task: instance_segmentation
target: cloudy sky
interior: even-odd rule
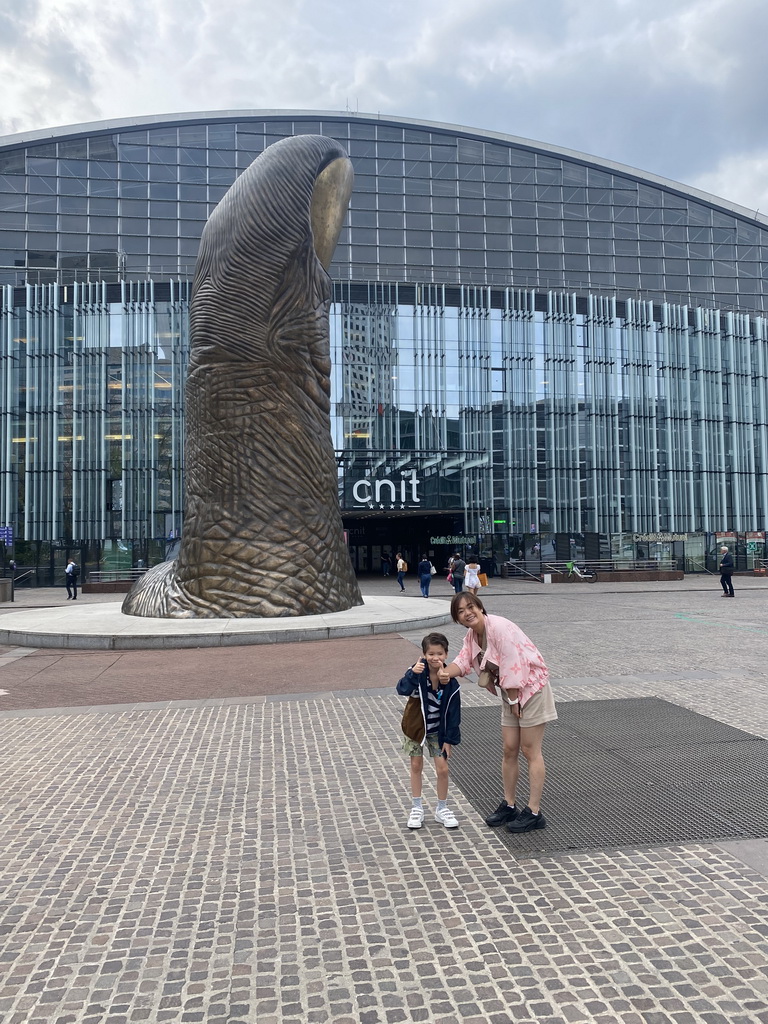
[[[768,214],[768,65],[763,54],[768,32],[768,0],[387,0],[10,0],[0,0],[0,135],[114,117],[224,109],[349,109],[485,128],[576,149],[684,182]]]

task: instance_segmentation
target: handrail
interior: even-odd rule
[[[517,562],[513,563],[505,563],[508,569],[513,567],[514,573],[512,576],[508,575],[504,578],[514,578],[518,575],[528,577],[536,582],[542,583],[543,581],[539,574],[531,572],[524,568],[522,564]]]
[[[12,573],[11,577],[14,583],[14,586],[26,578],[31,576],[37,573],[37,568],[33,568],[26,571],[19,575]]]
[[[674,570],[677,566],[677,560],[673,558],[665,559],[640,559],[634,558],[622,559],[618,558],[608,559],[600,559],[578,558],[579,559],[557,560],[541,564],[550,571],[562,574],[567,574],[571,562],[581,570],[585,568],[590,571],[599,572],[610,572]]]
[[[538,575],[530,572],[526,569],[525,569],[520,566],[516,566],[517,570],[524,575],[528,576],[532,579],[537,582],[543,583],[543,579]]]
[[[558,574],[564,575],[565,573],[564,569],[557,568],[556,563],[542,563],[542,568],[550,572]]]

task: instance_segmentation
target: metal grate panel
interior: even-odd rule
[[[549,824],[546,829],[520,835],[494,830],[499,839],[518,856],[538,856],[566,850],[686,843],[727,839],[768,837],[768,741],[658,698],[565,702],[558,705],[559,720],[548,727],[544,747],[548,778],[542,808]],[[451,778],[483,818],[496,807],[501,796],[501,742],[498,707],[492,706],[462,710],[462,744],[451,764]],[[526,798],[528,784],[525,762],[521,756],[519,797]]]

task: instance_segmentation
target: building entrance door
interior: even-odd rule
[[[475,549],[474,538],[463,537],[463,516],[460,522],[452,515],[433,514],[417,515],[385,515],[360,517],[344,516],[344,527],[347,532],[351,561],[357,574],[383,575],[382,557],[386,552],[391,558],[391,574],[396,574],[395,554],[400,552],[409,565],[409,574],[414,573],[422,555],[426,554],[440,572],[447,563],[447,556],[458,549],[469,551]]]

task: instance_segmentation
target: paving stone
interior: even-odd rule
[[[363,691],[357,654],[342,695],[330,642],[302,645],[290,664],[313,665],[311,699],[305,674],[291,699],[265,700],[276,673],[257,671],[262,651],[221,650],[207,668],[205,701],[144,701],[145,710],[91,703],[80,708],[72,694],[56,709],[0,714],[3,773],[0,945],[0,1015],[10,1024],[159,1022],[349,1024],[410,1021],[510,1024],[615,1024],[750,1024],[768,1020],[768,952],[765,923],[768,883],[757,856],[740,860],[736,843],[566,853],[533,861],[505,848],[455,789],[450,798],[462,825],[450,836],[428,818],[419,834],[406,831],[407,773],[395,736],[403,703],[392,691],[394,671],[377,650]],[[552,662],[560,702],[656,696],[707,716],[726,718],[720,693],[732,694],[728,724],[768,738],[768,687],[762,672],[764,633],[749,634],[735,647],[725,613],[704,614],[709,594],[682,596],[694,621],[677,619],[681,595],[665,591],[582,601],[575,592],[554,602],[488,599],[491,610],[512,611]],[[31,655],[0,666],[0,687],[40,700],[56,674],[77,684],[75,664],[48,652],[45,664]],[[139,652],[153,658],[147,679],[120,656],[107,665],[113,690],[122,668],[147,699],[154,678],[178,695],[185,682],[171,652]],[[470,682],[463,688],[467,707],[487,705],[487,696]],[[235,704],[227,675],[236,664],[243,698]],[[387,650],[410,655],[414,644],[398,638]],[[425,772],[425,795],[431,810],[435,781]],[[361,641],[343,641],[343,652],[363,650]],[[448,626],[453,651],[462,631]]]

